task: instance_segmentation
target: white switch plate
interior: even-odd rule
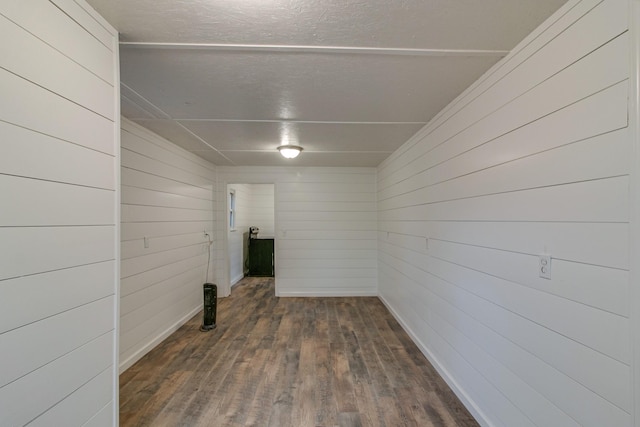
[[[551,257],[550,255],[542,254],[544,255],[539,255],[539,277],[547,279],[551,279]]]
[[[149,239],[148,237],[144,237],[144,248],[149,248]]]

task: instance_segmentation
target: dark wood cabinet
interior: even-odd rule
[[[249,249],[248,254],[249,276],[258,277],[274,277],[274,239],[258,239],[249,239],[248,243]]]

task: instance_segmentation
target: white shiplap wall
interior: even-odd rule
[[[125,370],[200,310],[202,305],[202,285],[205,281],[207,258],[207,240],[205,230],[215,240],[214,210],[215,166],[132,122],[122,118],[122,225],[121,248],[122,256],[120,318],[120,369]],[[212,281],[215,273],[212,262],[208,281]]]
[[[265,238],[270,237],[274,237],[275,233],[275,226],[274,215],[275,205],[274,184],[249,184],[247,188],[249,192],[249,209],[247,213],[247,224],[250,226],[257,226],[259,229],[259,236]]]
[[[61,0],[35,1],[0,1],[0,140],[3,148],[0,157],[0,243],[0,426],[81,426],[111,426],[117,422],[116,316],[118,256],[118,212],[119,114],[117,33],[82,1]]]
[[[225,191],[227,183],[242,182],[257,184],[274,183],[275,207],[276,291],[281,296],[312,296],[377,295],[376,258],[376,170],[372,168],[306,168],[284,167],[218,167],[218,192]],[[219,217],[226,209],[226,203],[218,205]],[[229,279],[221,278],[224,288],[228,292]]]
[[[634,402],[631,393],[629,302],[629,178],[630,138],[627,127],[629,70],[628,1],[570,1],[378,168],[379,288],[381,297],[484,426],[630,426]],[[551,281],[538,277],[538,254],[552,255]]]

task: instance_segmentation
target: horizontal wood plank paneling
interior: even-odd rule
[[[80,23],[79,25],[91,34],[110,50],[116,50],[118,45],[114,45],[114,39],[111,33],[108,29],[110,26],[108,22],[99,15],[91,13],[93,9],[90,5],[72,0],[49,0],[54,4],[61,9],[65,11],[65,14],[75,21]]]
[[[436,273],[427,272],[428,268],[415,268],[411,262],[385,255],[383,268],[402,273],[422,292],[427,292],[442,299],[479,322],[511,341],[516,345],[532,353],[572,379],[590,389],[597,388],[603,391],[603,395],[622,408],[629,408],[630,400],[625,388],[619,385],[629,382],[629,365],[624,364],[573,340],[567,340],[564,335],[559,334],[548,328],[500,306],[468,289],[464,289],[448,276],[439,277]],[[579,359],[581,363],[574,363]]]
[[[0,133],[3,137],[3,154],[0,158],[0,168],[4,174],[86,186],[110,190],[115,190],[115,159],[111,156],[106,156],[102,153],[33,131],[0,121]],[[27,160],[18,162],[14,160],[23,155]],[[67,161],[74,158],[73,162]]]
[[[121,245],[121,258],[124,260],[150,254],[167,251],[168,250],[186,247],[196,245],[201,245],[208,241],[202,229],[195,233],[188,233],[171,236],[163,236],[147,238],[148,247],[144,247],[144,240],[139,239],[135,240],[123,241]]]
[[[439,183],[489,168],[497,166],[592,137],[625,128],[627,124],[627,82],[622,82],[544,117],[536,121],[462,153],[457,153],[452,149],[448,162],[436,164],[390,187],[380,190],[380,201],[388,200],[389,191],[398,196],[423,188],[426,182]],[[603,103],[611,106],[605,111],[600,111],[600,107]],[[527,144],[517,143],[526,139]]]
[[[250,226],[257,226],[260,230],[259,236],[269,236],[273,237],[275,234],[275,221],[274,217],[275,211],[275,192],[273,184],[251,184],[247,186],[249,191],[249,204],[246,216],[246,223]]]
[[[182,153],[165,144],[159,143],[156,136],[147,129],[140,129],[135,132],[125,129],[122,132],[123,145],[132,151],[143,156],[151,157],[158,162],[205,178],[205,182],[209,182],[210,174],[215,171],[214,166],[205,160],[189,156],[185,153]]]
[[[56,359],[91,341],[95,337],[112,331],[114,321],[113,316],[114,296],[109,297],[75,308],[48,319],[29,324],[23,327],[3,334],[0,338],[0,350],[5,361],[0,368],[0,387],[4,386]],[[87,318],[94,318],[93,323],[86,322]],[[58,334],[58,330],[64,330],[66,334]]]
[[[550,186],[511,192],[490,194],[441,202],[399,207],[392,210],[379,211],[379,218],[383,220],[420,220],[426,218],[442,221],[446,220],[465,221],[507,221],[517,218],[521,221],[578,222],[628,222],[628,176],[621,176],[599,180],[578,182],[564,185]]]
[[[358,202],[363,203],[376,203],[376,193],[367,192],[359,193],[331,193],[315,192],[311,193],[303,192],[288,192],[279,195],[279,203],[284,204],[291,202],[297,203],[304,202],[309,203],[298,207],[301,208],[306,208],[310,206],[314,206],[314,202],[319,203],[329,203],[338,205],[343,207],[348,206],[359,206]]]
[[[114,191],[65,184],[35,179],[29,179],[4,175],[0,175],[0,192],[7,195],[3,201],[3,208],[0,212],[0,222],[6,226],[77,226],[97,224],[115,224],[114,212],[112,208],[114,197]]]
[[[122,279],[158,268],[173,262],[202,255],[206,261],[205,255],[206,247],[203,251],[204,244],[195,244],[186,246],[143,255],[123,260],[121,269]],[[148,239],[151,242],[153,238]]]
[[[205,222],[213,219],[211,209],[167,208],[163,207],[128,204],[123,204],[121,215],[123,222],[131,223],[142,222],[163,222],[167,221],[172,222],[178,221],[199,222]]]
[[[158,237],[173,236],[188,233],[193,233],[200,232],[206,229],[210,226],[210,222],[206,221],[196,222],[160,222],[123,224],[122,229],[122,243],[131,240],[137,240],[141,239],[145,236],[154,236]]]
[[[0,114],[6,122],[73,143],[87,147],[107,154],[114,155],[115,151],[113,144],[113,121],[97,114],[54,93],[32,83],[4,69],[0,69],[0,89],[6,102],[0,103]],[[75,123],[77,126],[66,126],[65,123]],[[33,103],[34,98],[41,101],[37,103]]]
[[[40,416],[30,423],[28,427],[48,427],[56,425],[81,425],[85,426],[92,418],[103,411],[105,407],[112,404],[113,384],[111,370],[105,370],[68,396],[57,405],[49,411]],[[105,413],[101,417],[107,417],[101,425],[106,426],[111,420]]]
[[[0,334],[38,321],[109,296],[114,294],[113,284],[115,280],[114,273],[114,261],[109,261],[25,276],[2,281],[0,287]],[[29,301],[24,305],[15,304],[15,301]],[[37,300],[31,297],[38,295]]]
[[[123,149],[121,154],[122,158],[121,166],[131,169],[157,176],[171,179],[179,183],[202,188],[206,190],[211,188],[211,184],[209,179],[200,176],[176,167],[166,164],[155,159],[133,151],[134,148],[127,144],[128,140],[123,139]]]
[[[376,240],[377,216],[374,203],[376,194],[375,169],[363,168],[314,168],[220,167],[219,179],[228,183],[275,184],[275,238],[276,288],[279,296],[326,295],[375,295],[377,291],[376,268]]]
[[[114,234],[113,226],[96,226],[79,227],[26,227],[0,228],[0,241],[12,242],[12,248],[5,244],[0,249],[0,280],[90,264],[114,260],[115,244],[110,238]]]
[[[129,367],[201,307],[202,301],[202,284],[208,281],[206,277],[208,237],[215,241],[214,210],[215,167],[205,161],[131,122],[122,119],[122,183],[121,213],[122,229],[121,242],[120,361],[121,371]],[[208,273],[213,277],[214,265]]]
[[[103,44],[91,31],[93,24],[90,20],[94,18],[88,14],[82,17],[72,11],[67,12],[68,6],[58,8],[54,3],[47,0],[34,0],[30,2],[3,2],[0,6],[0,13],[20,26],[26,31],[45,41],[56,50],[71,58],[96,75],[113,86],[120,85],[115,80],[113,55],[117,48],[117,39],[110,30],[111,42]],[[104,27],[98,30],[99,37],[103,36]],[[68,15],[76,15],[75,19]],[[91,37],[86,36],[91,33]]]
[[[41,368],[11,383],[0,389],[0,411],[4,425],[24,425],[41,415],[88,382],[97,375],[113,365],[113,331],[96,338],[85,345],[45,365]],[[55,384],[55,388],[50,385]]]
[[[627,116],[629,49],[626,2],[571,1],[541,27],[378,168],[378,272],[380,296],[475,413],[486,425],[533,425],[630,426],[633,403],[630,380],[631,365],[629,319],[629,158],[631,150]],[[540,254],[551,255],[551,281],[538,276]]]
[[[117,415],[112,402],[117,401],[116,323],[119,258],[116,244],[119,233],[118,203],[119,121],[117,115],[119,99],[117,32],[82,1],[59,0],[56,4],[47,0],[1,2],[0,7],[0,53],[4,59],[0,72],[0,137],[2,144],[0,163],[0,195],[4,203],[0,213],[0,356],[0,426],[83,425],[100,414],[102,426],[115,425]]]
[[[124,182],[136,181],[136,188],[152,190],[189,197],[207,200],[213,200],[212,192],[208,189],[194,186],[160,176],[155,175],[131,169],[123,168],[121,177]]]
[[[106,405],[88,421],[82,427],[99,427],[107,425],[112,421],[110,415],[111,414],[119,411],[119,408],[114,408],[113,400]]]
[[[26,32],[20,27],[5,17],[0,16],[0,37],[12,40],[12,43],[3,44],[0,48],[0,53],[5,59],[3,63],[3,68],[78,104],[83,106],[111,120],[114,120],[113,95],[114,89],[113,85],[90,73],[82,66],[33,35]]]
[[[127,204],[136,204],[146,206],[177,208],[200,210],[211,210],[211,200],[190,197],[174,194],[127,186],[123,186],[121,194],[122,203]]]
[[[202,293],[201,282],[198,292],[189,292],[189,284],[180,284],[171,292],[155,300],[136,311],[121,319],[124,325],[123,331],[120,336],[120,347],[123,363],[129,364],[132,357],[139,358],[144,356],[138,353],[139,342],[155,342],[155,338],[161,336],[169,328],[175,330],[176,326],[164,323],[164,318],[171,317],[185,322],[200,310],[197,306],[202,304]]]
[[[190,257],[176,261],[167,263],[161,266],[138,274],[132,275],[121,280],[121,297],[123,298],[128,295],[160,282],[163,280],[168,280],[185,272],[195,270],[201,271],[206,266],[206,258],[204,255],[200,257]]]

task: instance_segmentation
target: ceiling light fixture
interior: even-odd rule
[[[278,150],[282,156],[288,159],[292,159],[297,157],[303,149],[302,147],[294,145],[284,145],[277,147]]]

